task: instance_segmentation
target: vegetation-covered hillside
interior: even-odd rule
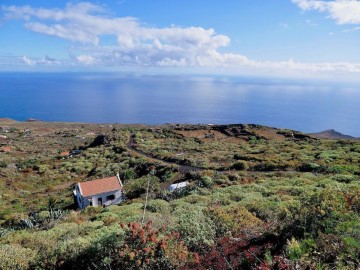
[[[277,129],[255,125],[165,125],[161,126],[73,124],[65,123],[21,122],[0,120],[0,269],[355,269],[359,268],[360,240],[360,141],[318,139],[296,131]],[[112,176],[119,172],[124,182],[127,199],[122,205],[103,208],[88,208],[80,213],[73,204],[72,190],[76,182]],[[168,185],[183,181],[190,182],[186,188],[173,192],[167,191]]]

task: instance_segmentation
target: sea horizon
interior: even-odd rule
[[[31,118],[47,122],[69,122],[111,124],[111,123],[156,125],[169,123],[190,124],[256,124],[280,128],[287,128],[309,133],[332,129],[348,135],[360,137],[356,116],[360,113],[356,103],[360,96],[357,85],[353,83],[344,84],[315,80],[285,79],[242,76],[225,76],[205,74],[196,75],[182,74],[134,74],[99,72],[58,72],[54,73],[0,72],[0,93],[4,102],[0,109],[0,117],[21,121]]]

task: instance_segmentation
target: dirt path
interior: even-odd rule
[[[178,167],[178,171],[181,173],[186,173],[192,171],[197,171],[212,170],[212,169],[201,167],[182,165],[175,162],[169,161],[164,160],[153,156],[140,150],[135,147],[134,141],[135,135],[131,134],[129,138],[129,140],[127,144],[127,148],[132,151],[153,161],[158,162],[164,163],[170,165],[174,165]],[[279,172],[290,173],[298,173],[298,172],[294,170],[289,170],[291,171],[247,171],[248,173],[255,174],[263,174]],[[215,169],[216,173],[220,173],[233,172],[232,170],[216,170]]]
[[[127,144],[127,147],[128,149],[133,151],[140,155],[157,162],[161,162],[166,164],[173,165],[177,166],[180,173],[186,173],[192,171],[198,171],[207,170],[206,168],[191,166],[185,165],[181,165],[174,162],[164,160],[150,155],[136,148],[134,144],[134,139],[135,135],[133,134],[131,134],[129,140]]]

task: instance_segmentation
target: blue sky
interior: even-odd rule
[[[212,0],[153,0],[81,1],[35,0],[31,1],[3,0],[0,12],[0,70],[7,71],[27,70],[32,71],[45,71],[89,70],[104,71],[129,70],[160,70],[164,71],[225,73],[244,75],[270,75],[293,77],[348,78],[357,79],[360,74],[360,55],[358,51],[360,36],[360,2],[356,0],[337,0],[329,1],[307,0],[228,0],[224,1]]]

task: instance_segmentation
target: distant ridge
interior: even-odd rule
[[[18,121],[8,118],[0,118],[0,123],[15,123]]]
[[[360,138],[351,137],[353,136],[343,134],[333,129],[329,129],[318,133],[314,133],[308,134],[317,138],[328,139],[358,139]]]
[[[31,118],[30,118],[25,121],[27,122],[44,122],[42,121],[37,119]]]

